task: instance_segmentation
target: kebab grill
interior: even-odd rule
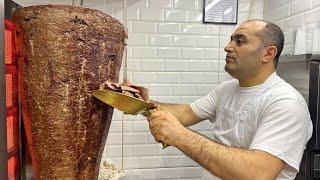
[[[18,62],[18,87],[22,105],[23,124],[25,129],[28,149],[30,151],[34,175],[36,179],[98,179],[99,169],[102,153],[108,133],[114,108],[103,103],[91,95],[93,90],[106,88],[138,98],[142,98],[138,89],[133,86],[126,86],[117,84],[127,35],[123,25],[112,17],[97,10],[73,6],[61,5],[40,5],[17,9],[13,15],[16,55]]]

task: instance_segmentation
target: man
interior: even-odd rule
[[[155,102],[161,106],[148,116],[150,130],[156,140],[175,147],[197,162],[207,170],[204,174],[203,179],[233,179],[237,180],[294,179],[299,168],[305,146],[312,134],[312,125],[307,105],[301,95],[291,86],[279,77],[275,72],[278,59],[282,51],[284,40],[283,33],[279,27],[272,23],[261,20],[249,20],[240,25],[232,35],[230,41],[225,48],[227,52],[225,70],[236,79],[224,82],[206,96],[190,104],[179,105],[175,104],[167,104]],[[200,122],[207,119],[213,122],[214,134],[213,141],[188,129],[186,127]]]

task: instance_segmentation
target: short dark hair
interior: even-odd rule
[[[278,63],[279,55],[280,57],[284,44],[284,36],[283,32],[280,27],[273,23],[268,21],[262,20],[253,19],[248,21],[260,21],[266,23],[265,27],[259,32],[257,34],[261,41],[261,45],[263,48],[269,46],[276,46],[277,50],[277,53],[274,59],[274,64],[275,68],[277,67]]]

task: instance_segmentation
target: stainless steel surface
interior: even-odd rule
[[[3,179],[4,180],[8,179],[7,166],[8,155],[7,152],[7,141],[6,120],[6,91],[5,74],[4,43],[4,0],[0,0],[0,143],[0,160],[1,164],[0,169],[0,179],[2,180]]]
[[[317,163],[320,163],[320,159],[315,157],[320,157],[320,123],[319,116],[320,110],[319,106],[320,90],[320,55],[316,54],[306,54],[304,55],[297,55],[281,56],[279,60],[279,64],[277,70],[277,74],[289,83],[299,91],[307,101],[311,119],[313,124],[313,133],[311,138],[308,143],[306,148],[304,154],[300,167],[300,171],[297,175],[296,180],[313,180],[320,179],[320,171],[318,168]]]
[[[279,60],[279,63],[277,69],[277,74],[285,80],[295,88],[302,94],[308,104],[309,100],[309,62],[311,58],[310,54],[305,55],[289,56],[281,56]]]

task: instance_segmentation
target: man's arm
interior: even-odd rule
[[[175,146],[187,155],[196,161],[209,171],[222,178],[223,179],[235,179],[240,180],[244,179],[257,180],[255,179],[264,180],[274,179],[277,177],[284,165],[284,162],[278,158],[270,154],[263,151],[257,150],[247,150],[236,148],[224,146],[214,142],[200,135],[186,129],[181,135]]]
[[[151,100],[149,101],[160,106],[162,110],[169,112],[175,116],[179,121],[182,124],[187,127],[198,123],[204,120],[205,119],[202,119],[194,113],[189,104],[179,104],[163,103]]]
[[[224,179],[248,180],[247,179],[253,180],[257,179],[261,180],[274,179],[277,177],[284,165],[283,161],[276,157],[263,151],[257,150],[245,150],[221,145],[210,140],[186,128],[177,120],[173,114],[159,109],[151,114],[148,118],[150,130],[156,141],[160,141],[169,145],[174,146],[181,150],[184,153],[196,161],[202,166],[214,174]]]

